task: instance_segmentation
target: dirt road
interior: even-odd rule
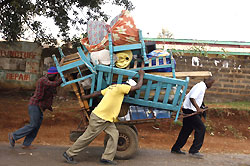
[[[229,153],[250,154],[250,131],[249,127],[250,115],[250,111],[224,110],[225,111],[217,110],[209,110],[207,121],[205,121],[207,128],[205,139],[201,151],[205,153]],[[71,130],[76,130],[77,127],[81,119],[81,114],[79,110],[79,105],[77,100],[71,99],[74,97],[68,99],[68,101],[60,100],[56,98],[55,103],[54,112],[46,111],[44,114],[44,120],[37,137],[34,142],[35,144],[46,145],[63,145],[67,146],[73,143],[69,141],[69,134]],[[14,131],[28,123],[29,123],[29,119],[27,107],[29,99],[29,96],[21,93],[0,93],[0,142],[8,142],[8,133]],[[148,123],[136,125],[139,132],[138,133],[139,144],[140,148],[165,149],[170,149],[175,142],[181,127],[180,125],[175,125],[170,121],[159,123],[159,131],[151,127],[155,124]],[[103,146],[104,134],[94,140],[95,141],[90,145],[99,146]],[[184,148],[182,149],[187,151],[191,145],[193,140],[193,133]],[[17,141],[19,144],[23,142],[23,139]]]
[[[248,111],[226,110],[222,111],[212,110],[208,112],[208,118],[206,122],[207,128],[204,144],[201,150],[206,156],[203,160],[191,159],[188,155],[182,156],[171,154],[169,150],[176,140],[181,126],[175,125],[169,121],[160,123],[159,130],[153,129],[151,123],[137,125],[140,150],[136,157],[130,160],[123,160],[119,161],[119,165],[124,166],[130,165],[147,166],[157,165],[158,166],[180,166],[208,166],[250,166],[250,133],[249,127],[250,115]],[[79,111],[77,100],[70,99],[66,101],[59,100],[55,102],[54,112],[44,112],[44,120],[38,135],[34,142],[38,149],[30,151],[26,151],[20,148],[23,139],[17,141],[18,146],[14,149],[11,149],[8,144],[8,133],[16,130],[29,122],[27,106],[30,97],[23,94],[6,94],[0,94],[0,166],[60,166],[68,165],[63,160],[62,154],[72,142],[69,141],[69,132],[77,127],[81,119],[81,115]],[[77,165],[84,165],[91,166],[99,165],[98,161],[103,151],[103,144],[104,134],[101,134],[91,145],[91,147],[82,152],[76,159],[81,162]],[[183,149],[187,151],[191,145],[193,140],[193,134]],[[160,149],[158,150],[148,150],[151,149]]]
[[[205,159],[198,159],[192,158],[188,155],[180,155],[172,154],[167,150],[140,149],[136,156],[132,159],[128,160],[119,160],[118,162],[120,166],[136,165],[151,166],[157,165],[158,166],[194,166],[192,165],[201,166],[250,166],[250,154],[210,154],[212,153],[205,154]],[[63,146],[46,146],[36,145],[38,149],[32,150],[23,150],[19,144],[14,149],[10,148],[8,144],[4,143],[0,143],[0,165],[3,166],[60,166],[64,166],[69,165],[63,160],[62,153],[68,148]],[[99,159],[103,151],[103,147],[95,147],[91,146],[86,149],[79,154],[76,159],[79,163],[76,165],[88,165],[95,166],[100,165]]]

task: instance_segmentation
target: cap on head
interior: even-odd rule
[[[136,86],[137,84],[133,79],[129,79],[125,82],[131,86]]]
[[[48,73],[46,74],[58,74],[57,68],[53,66],[48,69]]]

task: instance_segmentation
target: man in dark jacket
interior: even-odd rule
[[[43,119],[43,112],[47,109],[53,112],[52,107],[52,103],[54,95],[56,92],[56,87],[57,87],[62,83],[61,79],[56,80],[56,78],[58,74],[56,67],[50,67],[48,71],[47,75],[46,75],[42,77],[38,80],[36,85],[36,89],[33,96],[30,99],[29,103],[28,108],[30,119],[30,123],[21,128],[14,132],[9,134],[8,136],[11,147],[15,147],[15,141],[16,141],[21,138],[25,137],[23,144],[23,148],[26,149],[32,149],[35,147],[31,146],[31,144],[34,140],[37,135],[38,132]]]

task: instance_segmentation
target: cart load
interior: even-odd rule
[[[187,76],[185,80],[175,78],[175,62],[171,53],[164,51],[155,51],[156,55],[146,56],[146,49],[141,30],[136,29],[132,18],[127,11],[123,11],[122,14],[117,16],[112,22],[106,33],[102,34],[103,40],[98,39],[92,41],[91,34],[88,39],[83,39],[81,47],[77,47],[78,53],[65,56],[60,48],[59,51],[61,56],[60,61],[53,55],[54,62],[63,81],[61,86],[72,85],[82,109],[83,119],[80,123],[76,131],[73,131],[70,136],[71,140],[74,141],[83,133],[87,123],[88,116],[94,106],[93,99],[86,100],[82,100],[83,95],[99,91],[113,84],[122,84],[127,80],[133,78],[136,82],[139,76],[137,71],[141,69],[150,72],[161,69],[167,69],[166,72],[170,72],[172,77],[168,77],[146,73],[144,75],[144,79],[143,86],[133,94],[125,95],[119,116],[116,123],[119,133],[119,137],[116,158],[127,159],[131,157],[136,153],[138,146],[137,130],[134,124],[150,122],[160,119],[170,118],[172,112],[175,112],[175,120],[177,120],[179,115],[182,103],[188,86],[189,79]],[[107,135],[104,141],[104,145],[106,145]],[[108,26],[99,26],[103,28]]]

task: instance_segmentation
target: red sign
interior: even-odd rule
[[[20,51],[4,50],[0,50],[0,57],[7,57],[20,58],[27,59],[25,58],[34,59],[37,54],[35,53],[37,52],[30,52]]]
[[[6,80],[10,80],[25,81],[30,81],[30,74],[16,73],[6,73]]]
[[[33,62],[27,61],[26,64],[26,68],[25,72],[32,73],[38,73],[39,71],[39,63],[37,62]]]

